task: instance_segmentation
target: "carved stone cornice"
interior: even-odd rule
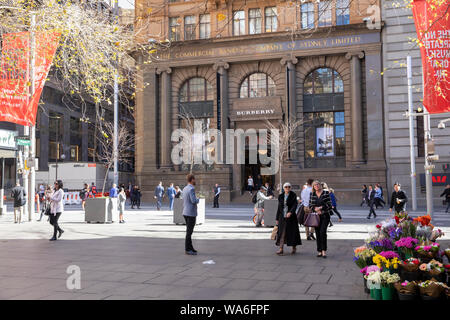
[[[357,56],[360,59],[364,58],[365,55],[363,51],[358,51],[354,52],[348,52],[345,56],[345,57],[347,60],[351,60],[353,56]]]

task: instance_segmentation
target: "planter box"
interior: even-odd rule
[[[111,223],[117,214],[117,199],[103,198],[87,198],[85,205],[85,221],[89,223]]]
[[[175,200],[174,198],[173,215],[173,222],[178,225],[183,225],[185,224],[185,220],[182,214],[183,210],[183,199],[177,198]],[[205,222],[205,199],[200,199],[200,200],[197,206],[197,212],[198,214],[196,219],[196,223],[197,225],[202,224]]]
[[[273,200],[265,200],[264,203],[264,226],[267,227],[274,227],[276,224],[276,216],[278,208],[278,200],[271,199]]]

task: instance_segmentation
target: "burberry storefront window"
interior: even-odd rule
[[[267,75],[268,74],[262,73],[254,73],[245,78],[241,85],[240,90],[240,98],[255,98],[260,97],[275,96],[275,84],[272,78]]]
[[[344,112],[343,83],[341,77],[335,70],[328,68],[319,68],[310,73],[305,79],[304,84],[304,93],[303,97],[304,107],[305,162],[305,167],[309,168],[338,167],[345,167],[345,121]]]

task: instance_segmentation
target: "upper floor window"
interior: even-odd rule
[[[181,102],[187,102],[204,101],[213,100],[213,90],[211,85],[204,78],[196,77],[192,78],[185,82],[180,91],[179,100]]]
[[[310,29],[314,28],[315,24],[315,14],[314,3],[308,2],[310,3],[303,3],[301,6],[301,21],[302,29]]]
[[[196,37],[196,17],[194,16],[186,16],[184,19],[184,40],[194,40]]]
[[[249,9],[249,34],[257,34],[261,33],[262,29],[262,20],[261,9],[257,8],[253,9]]]
[[[179,41],[180,39],[180,18],[178,17],[173,17],[169,18],[169,39],[172,41]]]
[[[318,26],[321,27],[331,26],[332,24],[332,1],[322,1],[320,2],[319,3],[319,13],[318,11],[319,16],[318,23],[319,21]]]
[[[254,73],[245,78],[241,85],[240,90],[240,98],[251,98],[271,96],[275,96],[275,84],[272,78],[267,75],[268,74],[262,73]]]
[[[210,20],[211,22],[210,15],[208,14],[207,14],[200,15],[200,17],[200,39],[205,39],[210,38]]]
[[[336,7],[336,25],[346,25],[350,23],[350,0],[337,0]]]
[[[267,7],[269,8],[265,8],[265,32],[273,32],[277,31],[278,24],[277,21],[277,8],[275,7]]]
[[[305,79],[304,86],[304,95],[313,94],[336,93],[340,93],[344,92],[343,81],[338,72],[332,69],[328,68],[319,68],[310,73]]]
[[[244,35],[245,33],[245,12],[242,10],[238,11],[235,11],[233,14],[233,35],[235,36]]]

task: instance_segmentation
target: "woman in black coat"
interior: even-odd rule
[[[284,245],[292,246],[292,254],[296,254],[296,246],[301,244],[300,232],[296,214],[297,202],[297,196],[291,189],[290,183],[285,183],[283,186],[284,192],[279,195],[278,199],[279,203],[277,213],[276,222],[278,226],[278,231],[276,245],[281,248],[277,251],[277,255],[283,255],[284,251]]]
[[[322,184],[318,181],[313,181],[313,189],[311,193],[309,206],[312,211],[318,213],[320,219],[319,226],[315,228],[316,235],[317,249],[318,253],[317,257],[321,257],[326,258],[327,244],[327,228],[330,222],[330,213],[332,209],[332,204],[329,192],[328,190],[324,190]]]

